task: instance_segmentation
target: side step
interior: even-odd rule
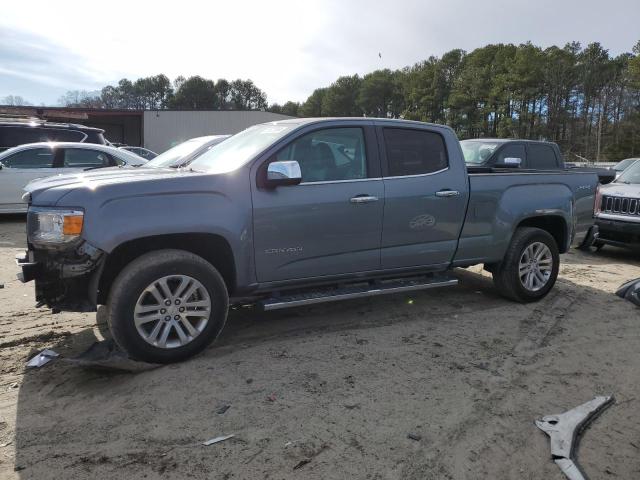
[[[362,282],[339,288],[329,288],[313,290],[308,290],[303,292],[268,298],[258,303],[265,311],[328,302],[388,294],[456,285],[459,281],[453,277],[431,275],[431,276],[414,277],[402,279],[386,280],[381,280],[374,282]]]

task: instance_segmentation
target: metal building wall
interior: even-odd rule
[[[164,111],[144,111],[143,124],[144,146],[158,153],[162,153],[171,147],[190,138],[207,135],[220,134],[235,134],[252,125],[266,122],[291,118],[285,115],[259,111]]]

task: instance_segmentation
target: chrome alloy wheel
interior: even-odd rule
[[[147,286],[137,300],[134,311],[134,322],[140,336],[148,343],[156,347],[167,349],[181,347],[191,342],[205,329],[211,314],[211,300],[208,292],[204,285],[194,278],[184,275],[170,275],[158,279]]]
[[[521,256],[519,263],[519,275],[520,281],[524,288],[532,292],[538,291],[544,287],[548,282],[551,276],[553,267],[553,257],[551,251],[544,243],[538,242],[534,242],[525,248]]]

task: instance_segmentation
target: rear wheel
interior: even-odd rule
[[[554,238],[547,232],[541,229],[529,227],[524,227],[516,230],[503,260],[492,272],[495,285],[502,295],[519,302],[530,302],[538,300],[546,296],[556,282],[559,269],[559,254],[557,245]]]
[[[201,351],[217,337],[226,322],[228,303],[228,296],[225,284],[219,272],[210,264],[200,257],[189,252],[178,250],[160,250],[143,255],[126,266],[114,282],[109,297],[108,305],[110,328],[115,341],[133,358],[154,363],[168,363],[183,360]]]

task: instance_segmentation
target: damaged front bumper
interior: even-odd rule
[[[25,282],[35,280],[35,291],[37,306],[47,306],[56,311],[86,312],[96,310],[96,296],[98,280],[104,264],[105,253],[86,242],[82,242],[71,248],[62,250],[44,249],[35,249],[30,245],[28,250],[24,254],[16,256],[16,261],[21,270],[17,276],[20,281]]]

